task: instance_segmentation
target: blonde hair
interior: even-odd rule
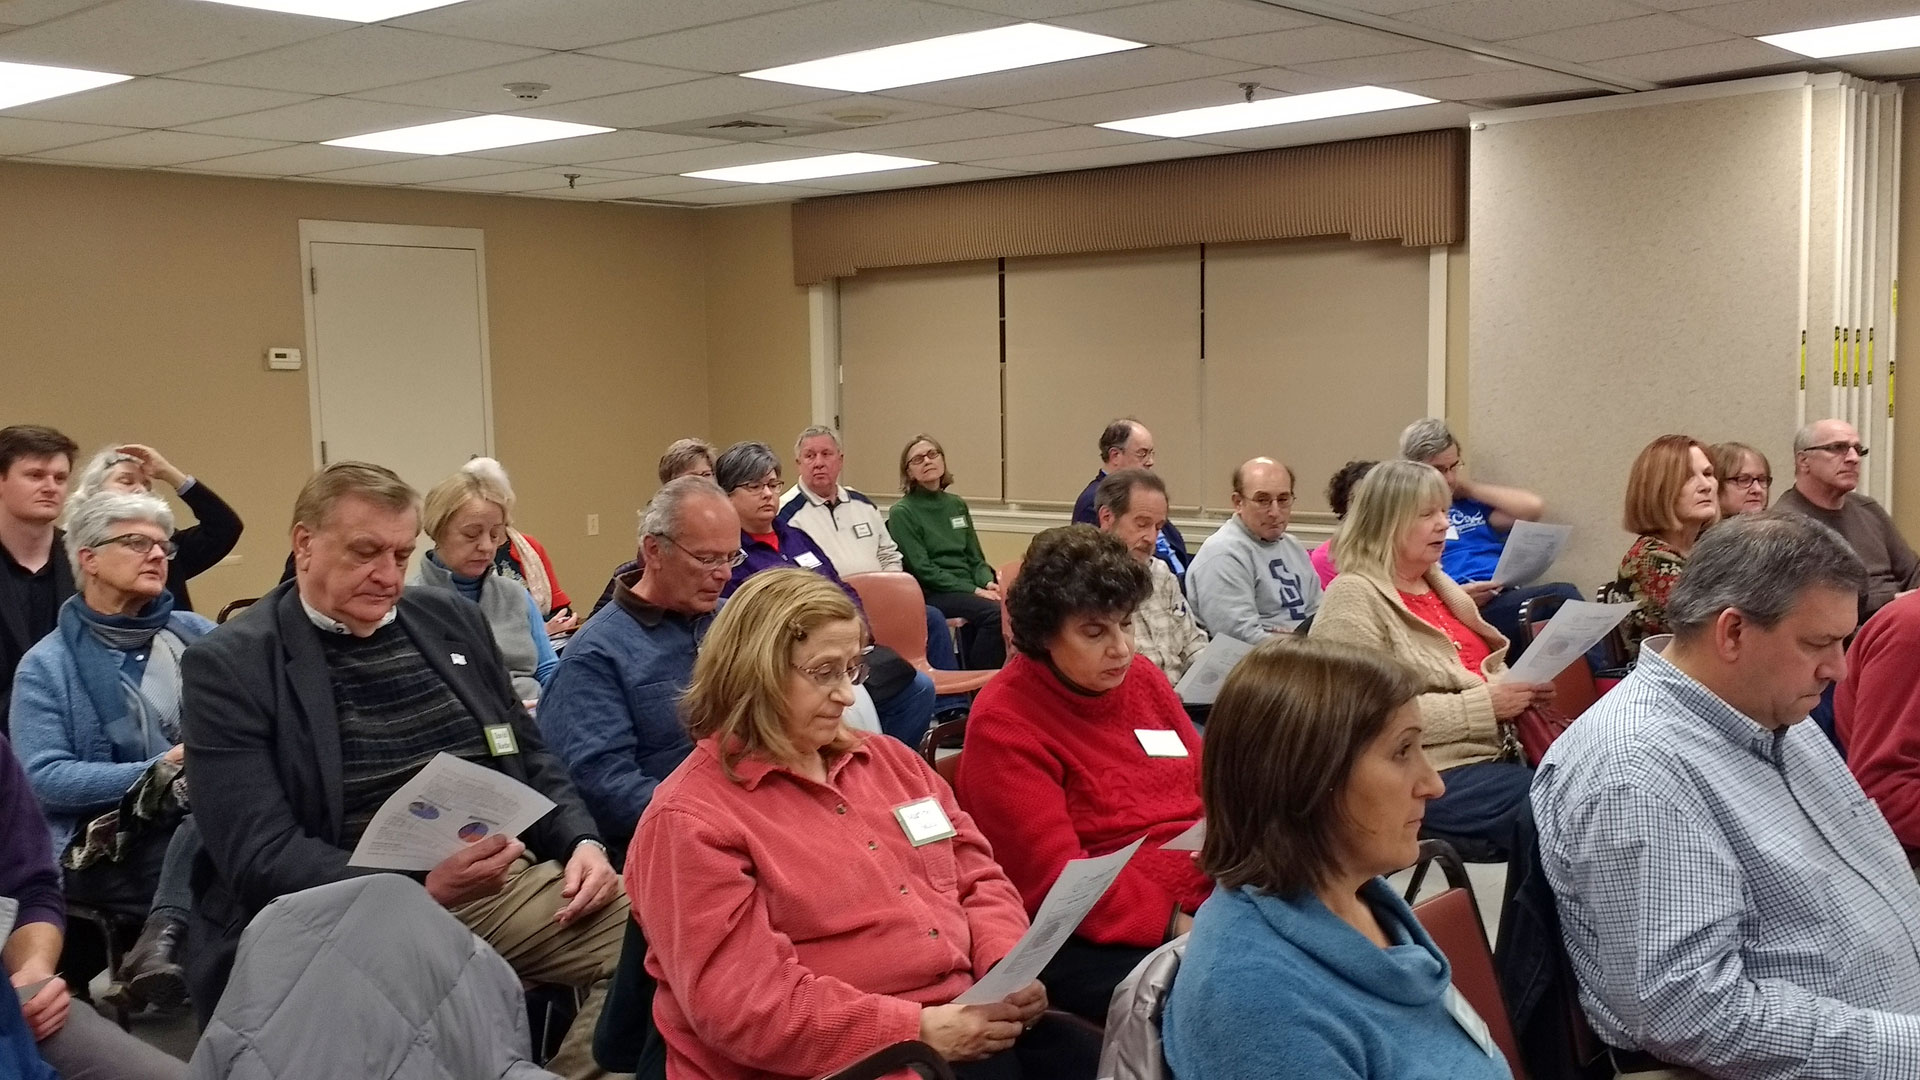
[[[778,568],[754,574],[724,605],[701,645],[689,686],[680,705],[688,734],[696,740],[716,735],[727,776],[737,781],[733,766],[749,754],[790,761],[797,753],[786,729],[786,703],[794,649],[827,623],[857,621],[860,615],[847,595],[820,574],[800,568]],[[849,749],[862,737],[844,725],[830,748]]]
[[[456,514],[471,500],[477,499],[498,506],[502,511],[503,525],[511,523],[515,497],[503,467],[494,458],[480,457],[469,461],[458,471],[435,486],[426,496],[424,508],[424,532],[437,542],[441,531]]]
[[[1348,511],[1333,542],[1333,556],[1342,572],[1355,572],[1391,580],[1397,557],[1397,543],[1418,518],[1436,506],[1446,506],[1450,501],[1450,492],[1444,477],[1430,465],[1410,460],[1392,460],[1377,464],[1354,489]]]

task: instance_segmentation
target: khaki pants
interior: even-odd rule
[[[562,927],[553,918],[563,906],[564,869],[558,861],[536,863],[524,857],[516,865],[505,887],[497,894],[451,909],[452,915],[501,954],[526,983],[564,985],[588,991],[585,1001],[548,1069],[570,1080],[589,1080],[609,1076],[592,1058],[591,1042],[621,950],[630,909],[623,891],[603,908]]]

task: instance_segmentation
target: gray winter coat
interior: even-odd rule
[[[246,927],[228,986],[189,1064],[189,1080],[557,1080],[527,1059],[531,1040],[519,979],[505,960],[432,900],[422,886],[398,874],[375,874],[311,888],[273,901]]]
[[[1185,934],[1154,949],[1116,988],[1109,1008],[1097,1076],[1102,1080],[1171,1080],[1172,1074],[1165,1062],[1160,1024],[1164,1002],[1172,986],[1189,939]]]

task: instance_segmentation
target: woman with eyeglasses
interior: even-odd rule
[[[67,898],[147,921],[142,934],[115,974],[114,998],[136,1007],[147,1003],[175,1009],[187,1001],[181,952],[190,900],[189,876],[199,837],[168,793],[182,766],[180,656],[214,626],[207,618],[176,610],[165,586],[174,548],[172,512],[158,497],[106,490],[69,505],[65,542],[79,589],[60,609],[56,631],[28,650],[12,687],[11,736],[46,818],[52,850],[62,863]],[[78,955],[70,948],[62,964],[65,979],[82,986],[105,958]],[[136,813],[120,813],[116,828],[103,833],[88,824],[117,809],[137,785],[146,792]]]
[[[1630,660],[1636,659],[1640,644],[1647,637],[1667,633],[1666,603],[1691,550],[1704,529],[1720,518],[1720,496],[1715,470],[1706,446],[1688,436],[1669,434],[1657,438],[1639,453],[1632,466],[1625,497],[1624,527],[1638,535],[1623,558],[1611,590],[1616,601],[1637,604],[1621,624]]]
[[[93,457],[75,483],[71,498],[74,502],[103,490],[150,495],[156,480],[165,481],[194,514],[197,524],[176,530],[172,538],[178,549],[169,566],[167,590],[173,596],[176,610],[193,611],[186,583],[223,560],[237,545],[245,526],[235,511],[197,477],[178,469],[156,450],[141,444],[120,444],[102,450]]]
[[[1756,449],[1744,443],[1729,441],[1710,446],[1706,449],[1717,479],[1720,517],[1724,519],[1747,513],[1764,511],[1768,507],[1773,479],[1767,458]]]
[[[994,571],[984,557],[967,502],[948,491],[954,482],[940,443],[927,434],[913,436],[901,451],[900,470],[902,497],[889,509],[888,528],[903,557],[906,569],[920,582],[927,602],[949,617],[967,620],[961,631],[961,652],[965,667],[977,670],[999,669],[1005,662],[1005,641],[1001,624],[1001,591]]]
[[[694,752],[655,791],[630,846],[624,879],[649,943],[645,968],[659,981],[652,1012],[667,1046],[669,1076],[762,1080],[823,1076],[892,1043],[917,1039],[934,1047],[964,1078],[1091,1077],[1092,1059],[1075,1068],[1051,1056],[1068,1051],[1048,1024],[1029,1034],[1047,1007],[1046,990],[1035,981],[998,1000],[968,1006],[953,1003],[1008,952],[1028,927],[1021,901],[980,832],[930,765],[899,742],[852,731],[843,720],[866,673],[860,615],[846,595],[818,574],[778,567],[749,578],[714,619],[682,705]]]
[[[545,616],[525,584],[496,570],[495,553],[507,539],[512,493],[502,485],[496,471],[469,464],[439,483],[425,497],[422,525],[434,545],[421,559],[411,584],[451,590],[476,603],[482,610],[511,677],[516,695],[530,706],[540,698],[560,660],[549,638]]]

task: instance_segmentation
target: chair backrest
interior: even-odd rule
[[[859,595],[876,643],[891,648],[916,669],[927,669],[927,633],[925,600],[918,581],[907,573],[896,571],[878,571],[847,575],[843,580]]]
[[[665,1042],[654,1021],[653,1003],[658,983],[644,967],[647,941],[636,919],[628,918],[621,952],[592,1040],[592,1054],[598,1066],[612,1073],[635,1074],[638,1080],[666,1080],[666,1054]]]
[[[1590,659],[1582,654],[1553,678],[1557,691],[1553,706],[1569,719],[1576,719],[1600,699],[1602,692],[1597,683]],[[1550,620],[1542,620],[1530,628],[1536,635],[1544,629]]]
[[[1437,896],[1413,906],[1414,913],[1450,963],[1455,987],[1486,1023],[1495,1042],[1505,1056],[1516,1080],[1526,1080],[1506,1005],[1500,991],[1477,903],[1470,887],[1451,887]]]
[[[236,614],[256,603],[259,597],[237,599],[223,606],[218,613],[216,623],[223,624]]]
[[[1184,934],[1150,952],[1115,988],[1108,1013],[1097,1075],[1105,1080],[1170,1080],[1172,1074],[1165,1061],[1161,1031],[1161,1021],[1165,999],[1172,986],[1189,939]]]
[[[947,782],[950,787],[956,783],[964,737],[967,717],[963,715],[955,719],[935,725],[924,736],[919,749],[921,754]],[[956,747],[956,752],[942,756],[939,751],[950,744]]]
[[[1016,559],[1003,564],[995,570],[1000,593],[1001,621],[1004,642],[1007,655],[1011,656],[1014,652],[1012,623],[1007,609],[1006,598],[1022,567],[1022,560]]]
[[[907,1041],[885,1047],[850,1065],[827,1076],[822,1080],[878,1080],[904,1069],[912,1069],[913,1073],[930,1080],[955,1080],[954,1073],[945,1060],[927,1044],[916,1041]]]

